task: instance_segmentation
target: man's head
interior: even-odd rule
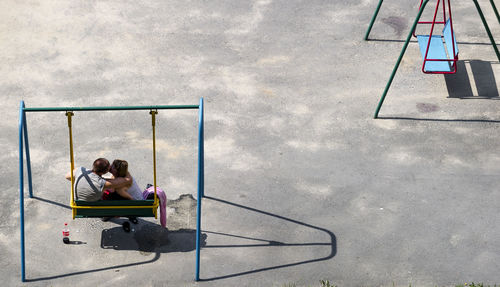
[[[107,173],[108,171],[109,173],[110,165],[110,164],[108,160],[104,158],[99,158],[95,160],[93,164],[93,169],[92,171],[98,175],[102,175]]]

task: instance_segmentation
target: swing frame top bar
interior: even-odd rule
[[[107,106],[85,107],[46,107],[22,108],[26,112],[43,112],[76,111],[104,111],[127,110],[148,110],[171,109],[199,109],[200,105],[152,105],[148,106]]]

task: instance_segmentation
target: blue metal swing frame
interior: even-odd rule
[[[198,172],[197,201],[196,254],[195,281],[200,281],[200,261],[201,239],[201,212],[202,198],[205,197],[204,192],[204,113],[203,98],[201,98],[198,105],[170,106],[137,106],[103,107],[59,107],[53,108],[49,107],[43,108],[26,108],[24,101],[20,101],[19,126],[19,187],[20,209],[20,226],[21,260],[21,278],[22,282],[26,282],[25,262],[25,237],[24,214],[24,152],[26,155],[26,162],[29,187],[29,197],[33,199],[32,179],[26,114],[28,112],[57,112],[80,111],[99,111],[122,110],[147,110],[170,109],[199,109],[198,142]]]

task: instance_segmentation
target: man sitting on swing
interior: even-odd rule
[[[105,189],[120,189],[124,188],[126,189],[132,186],[133,180],[130,174],[127,172],[124,177],[119,177],[112,179],[105,179],[101,177],[110,171],[110,164],[108,160],[104,158],[99,158],[94,161],[92,170],[89,170],[84,167],[76,168],[73,172],[75,179],[75,185],[74,187],[76,200],[91,201],[97,201],[101,199]],[[66,179],[71,180],[71,171],[66,175]]]

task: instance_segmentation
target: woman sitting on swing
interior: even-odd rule
[[[132,184],[130,187],[126,187],[118,188],[114,190],[104,190],[102,198],[104,200],[137,200],[154,199],[154,187],[149,184],[146,190],[142,191],[134,178],[130,175],[132,178]],[[122,177],[128,174],[128,165],[127,161],[123,160],[115,159],[111,165],[110,172],[114,178]],[[160,221],[162,226],[166,228],[166,202],[167,200],[165,192],[161,188],[157,187],[157,192],[158,198],[160,202]],[[136,224],[138,222],[136,217],[129,217],[129,220]],[[129,226],[124,226],[125,231],[130,230]],[[106,218],[108,220],[110,219]]]
[[[135,179],[136,178],[131,177],[133,181],[131,187],[126,187],[118,188],[113,191],[111,190],[107,190],[103,192],[103,200],[143,200],[143,192],[139,187]],[[114,178],[123,177],[127,174],[128,170],[128,162],[124,160],[115,159],[112,164],[110,169],[110,173],[112,174]]]

